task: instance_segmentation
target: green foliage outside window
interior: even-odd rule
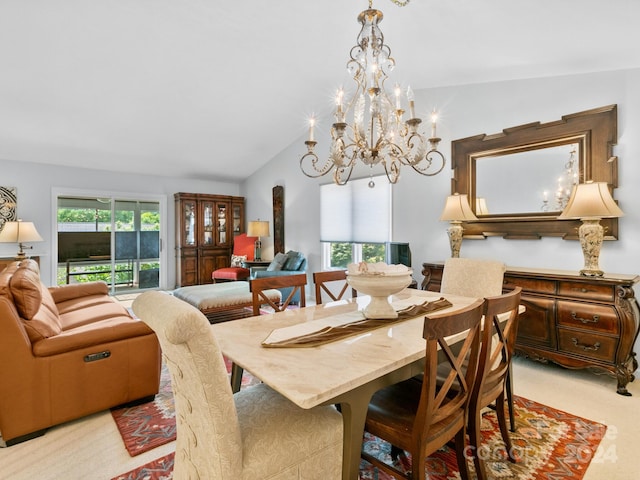
[[[330,266],[334,268],[347,268],[348,264],[354,263],[353,252],[354,244],[345,242],[345,243],[330,243],[331,260]],[[364,243],[366,244],[361,244],[362,260],[369,263],[384,262],[386,257],[386,249],[385,244],[373,243]]]
[[[362,253],[363,261],[369,263],[384,262],[386,258],[386,251],[385,244],[362,244]]]

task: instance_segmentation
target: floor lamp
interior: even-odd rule
[[[257,220],[258,221],[249,221],[248,227],[247,236],[252,237],[257,237],[254,247],[254,260],[261,261],[261,242],[260,237],[269,237],[269,222]]]
[[[557,220],[570,219],[580,219],[582,223],[578,230],[579,237],[584,257],[584,266],[579,274],[587,276],[603,276],[604,272],[599,268],[599,256],[604,237],[604,229],[600,222],[601,218],[615,218],[625,215],[614,201],[609,190],[607,182],[588,182],[574,186],[566,207]]]

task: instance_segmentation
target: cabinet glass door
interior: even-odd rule
[[[228,229],[227,220],[227,211],[228,207],[227,203],[218,202],[216,205],[216,211],[217,233],[217,245],[221,246],[226,245],[229,241],[227,234]]]
[[[186,246],[195,246],[196,242],[196,201],[185,201],[183,204],[183,211],[184,219],[183,223],[184,227],[183,236],[183,244]]]
[[[234,203],[233,208],[233,233],[234,237],[240,234],[242,230],[242,206]]]
[[[213,245],[214,241],[214,236],[213,232],[214,228],[214,207],[213,202],[202,202],[202,228],[203,234],[202,241],[202,245]]]

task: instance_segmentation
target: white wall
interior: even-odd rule
[[[558,120],[564,115],[612,104],[618,104],[618,144],[613,151],[619,158],[619,188],[613,193],[626,215],[619,220],[620,241],[605,242],[601,255],[600,266],[609,273],[640,273],[640,255],[637,251],[637,240],[640,236],[640,195],[636,185],[640,177],[640,135],[632,133],[640,131],[640,69],[571,76],[468,85],[416,91],[417,110],[426,123],[430,111],[435,107],[442,113],[437,133],[443,138],[440,148],[450,162],[451,141],[482,133],[493,134],[505,128],[537,121],[546,122]],[[244,183],[241,190],[248,199],[248,218],[271,219],[271,187],[283,184],[285,195],[285,247],[303,251],[309,257],[309,271],[320,270],[319,217],[319,184],[330,182],[329,175],[316,180],[305,177],[299,169],[300,156],[305,152],[304,138],[300,138]],[[403,170],[400,181],[393,188],[394,215],[393,240],[411,242],[414,277],[421,282],[421,262],[443,260],[450,255],[445,223],[438,221],[446,196],[450,194],[450,170],[448,165],[442,173],[434,177],[424,177],[407,168]],[[495,238],[463,241],[461,255],[468,257],[488,257],[501,260],[511,266],[538,267],[577,270],[584,266],[579,242],[546,237],[540,240],[508,240]],[[327,152],[329,118],[320,123],[316,136],[320,151]],[[263,240],[264,257],[272,258],[272,237]]]
[[[163,242],[167,256],[164,288],[175,288],[175,214],[173,194],[177,192],[188,192],[230,195],[239,195],[239,186],[234,183],[203,181],[174,178],[123,174],[100,170],[82,169],[11,161],[0,158],[0,185],[17,188],[17,214],[20,219],[34,222],[45,242],[32,244],[34,248],[28,254],[40,256],[41,277],[46,284],[51,285],[55,284],[55,260],[52,250],[53,239],[55,234],[54,220],[56,207],[51,192],[75,190],[137,194],[143,196],[165,196],[167,211],[165,216],[166,234]],[[18,246],[10,244],[0,244],[0,257],[11,257],[17,252]]]

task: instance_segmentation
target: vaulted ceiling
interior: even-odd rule
[[[161,175],[239,181],[246,178],[303,134],[309,113],[328,113],[335,88],[349,80],[345,70],[346,60],[359,32],[358,13],[368,7],[367,0],[242,0],[0,0],[0,159],[27,161]],[[412,89],[640,67],[640,3],[636,0],[540,0],[527,2],[510,0],[414,0],[402,9],[388,0],[376,0],[372,5],[385,13],[381,28],[398,64],[393,76],[411,84]]]

